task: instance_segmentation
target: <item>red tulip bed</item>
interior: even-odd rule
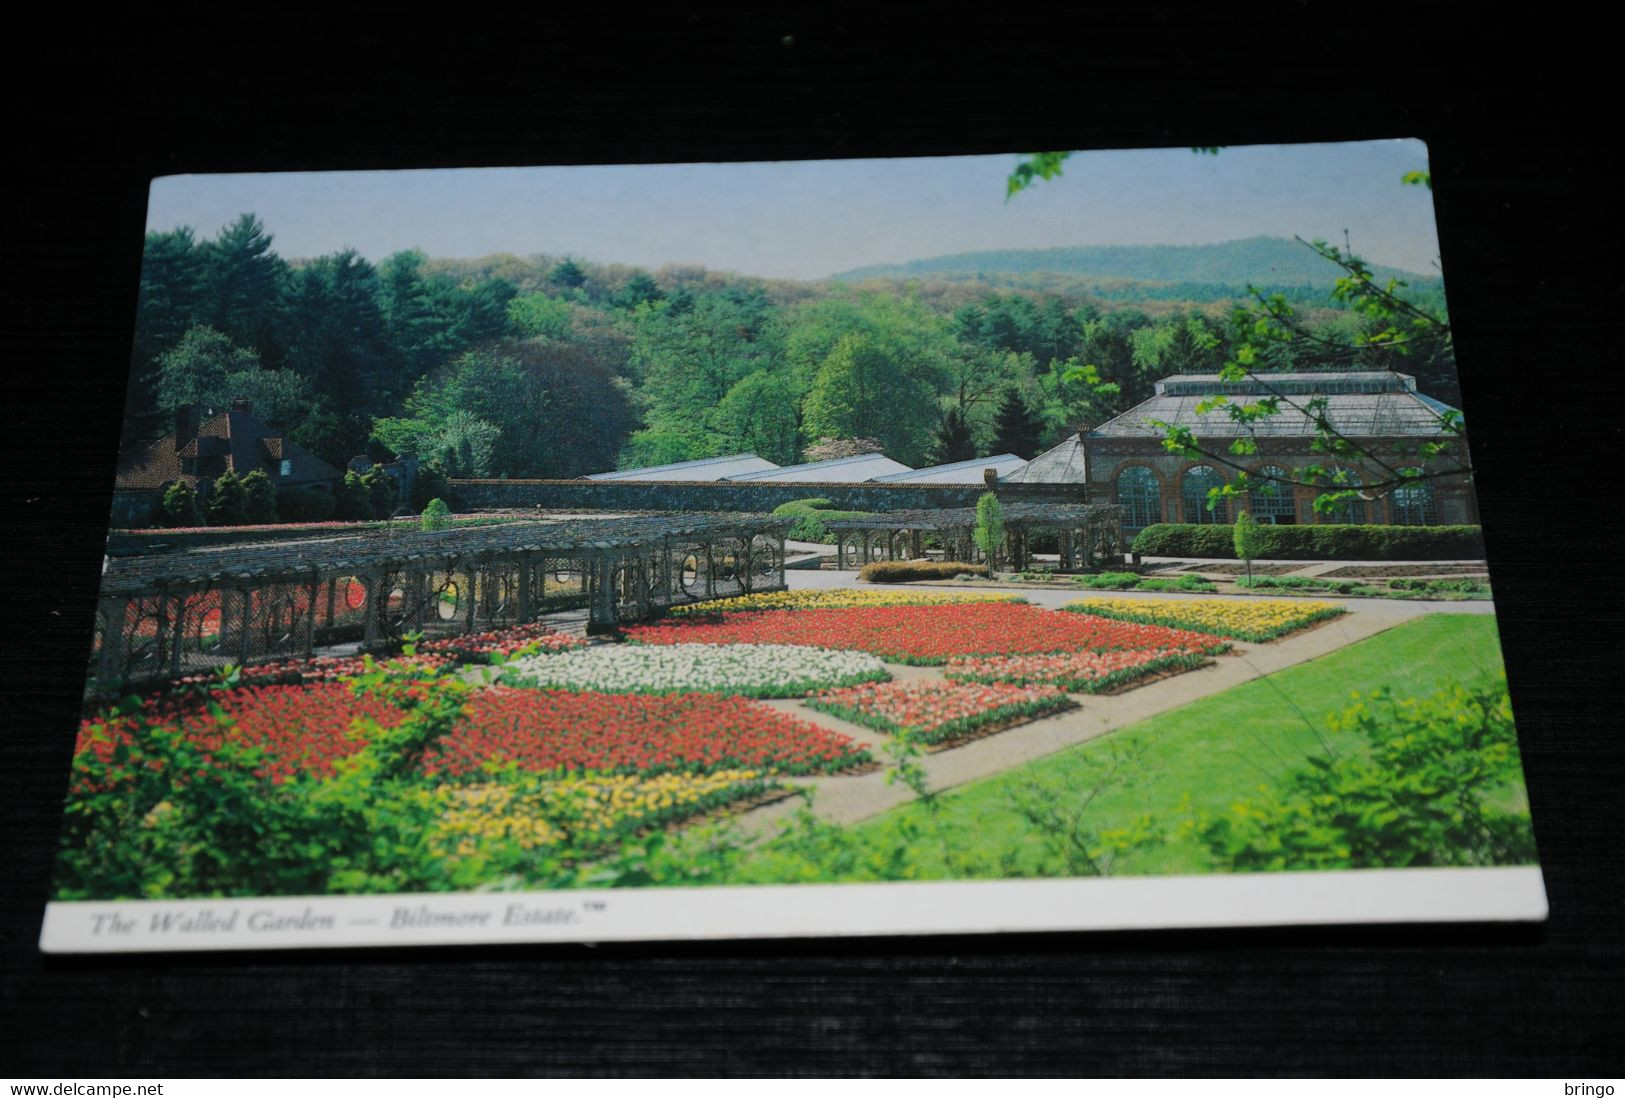
[[[146,699],[142,704],[149,720],[160,720],[187,733],[187,739],[207,751],[229,735],[236,743],[261,749],[266,757],[255,773],[277,785],[300,771],[319,777],[331,775],[334,761],[354,753],[365,741],[351,736],[352,721],[366,716],[387,727],[401,720],[401,711],[378,698],[358,697],[342,682],[299,685],[254,686],[215,693],[208,698],[230,721],[221,723],[197,695],[171,695]],[[121,742],[127,744],[137,722],[128,716],[115,716],[110,719],[94,718],[81,723],[75,754],[91,753],[104,762],[112,761]]]
[[[704,773],[731,768],[794,774],[831,773],[866,765],[873,761],[865,750],[847,737],[759,703],[740,698],[700,693],[665,695],[605,694],[492,687],[476,695],[467,721],[425,763],[426,772],[459,776],[475,775],[488,760],[511,761],[525,771],[562,776],[582,772],[651,775],[672,772]]]
[[[811,707],[893,735],[904,735],[918,742],[933,744],[959,739],[995,725],[1017,724],[1074,706],[1074,702],[1054,686],[1038,686],[921,681],[893,681],[828,691],[806,701]]]
[[[888,606],[723,613],[628,626],[624,634],[632,642],[650,644],[701,643],[775,643],[861,650],[896,663],[938,666],[955,657],[1060,652],[1168,649],[1211,654],[1227,649],[1227,643],[1203,634],[1162,626],[1112,620],[1095,616],[1054,611],[1030,605],[1001,603],[969,603],[932,606]]]
[[[1210,662],[1204,654],[1186,649],[1147,649],[962,658],[950,661],[945,668],[945,676],[951,681],[969,683],[1049,684],[1071,692],[1103,693],[1124,687],[1152,675],[1196,669]]]

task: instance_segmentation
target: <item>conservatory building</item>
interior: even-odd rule
[[[1126,536],[1154,523],[1230,523],[1238,510],[1247,510],[1260,522],[1276,524],[1333,523],[1427,525],[1479,522],[1460,412],[1418,391],[1413,376],[1384,371],[1268,374],[1231,382],[1215,375],[1173,375],[1156,382],[1152,398],[1062,445],[1082,450],[1088,500],[1115,503],[1123,509]],[[1245,424],[1231,417],[1225,404],[1199,409],[1216,396],[1228,397],[1231,406],[1279,396],[1278,411]],[[1168,452],[1163,443],[1166,427],[1188,429],[1206,456],[1194,458]],[[1209,490],[1226,484],[1245,471],[1251,491],[1209,507]],[[1358,492],[1327,513],[1314,510],[1315,497],[1340,488]],[[1328,432],[1349,442],[1356,452],[1342,459],[1315,445]],[[1397,470],[1421,467],[1428,479],[1391,488]],[[1235,454],[1231,444],[1249,438],[1251,453]],[[1311,466],[1324,471],[1314,478],[1293,475]],[[1291,483],[1307,478],[1328,488]]]

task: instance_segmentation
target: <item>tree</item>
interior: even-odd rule
[[[751,452],[780,464],[791,464],[795,462],[800,440],[800,421],[797,396],[787,378],[759,369],[743,378],[732,387],[717,406],[713,421],[726,449]]]
[[[1246,565],[1247,587],[1252,588],[1252,562],[1258,554],[1260,541],[1259,525],[1248,510],[1242,510],[1237,515],[1233,530],[1233,544],[1236,554]]]
[[[253,348],[263,360],[279,366],[280,350],[275,331],[282,294],[289,274],[287,264],[271,250],[272,238],[254,214],[243,213],[233,222],[222,228],[215,238],[200,247],[206,296],[204,320],[239,346]]]
[[[196,492],[190,483],[185,481],[178,481],[168,486],[163,495],[161,503],[161,513],[166,525],[180,527],[194,527],[203,525],[204,520]]]
[[[437,430],[418,439],[421,458],[449,477],[485,478],[492,475],[494,454],[502,432],[499,427],[466,411],[452,412]]]
[[[963,413],[955,407],[944,415],[930,459],[933,464],[949,464],[970,459],[976,457],[976,448]]]
[[[360,474],[353,469],[348,469],[337,492],[335,512],[338,519],[353,521],[364,521],[374,518],[372,503],[367,487],[362,483]]]
[[[558,286],[567,290],[576,289],[582,286],[586,281],[587,277],[583,268],[572,259],[567,257],[555,266],[549,274],[549,281]]]
[[[264,470],[253,470],[241,479],[241,487],[243,494],[243,517],[247,524],[270,524],[278,521],[277,497],[275,489]]]
[[[1019,392],[1013,387],[1005,390],[994,423],[995,432],[991,449],[993,453],[1008,453],[1029,459],[1036,455],[1041,449],[1040,436],[1043,426],[1033,414]]]
[[[932,424],[936,419],[936,400],[929,387],[909,375],[900,362],[860,335],[844,335],[819,369],[805,403],[803,429],[809,439],[863,436],[880,439],[888,455],[912,465],[924,457]]]
[[[989,492],[980,496],[976,509],[976,521],[973,531],[973,541],[987,559],[990,574],[995,569],[1004,539],[1004,523],[1001,504],[995,493]]]
[[[157,405],[165,414],[189,404],[223,407],[229,398],[230,378],[245,378],[259,372],[259,360],[255,351],[237,346],[220,330],[204,325],[189,329],[176,346],[159,357]]]
[[[230,469],[214,479],[207,499],[206,510],[209,524],[215,526],[226,526],[241,525],[247,521],[247,497],[242,482]]]

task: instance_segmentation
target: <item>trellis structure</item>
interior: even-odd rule
[[[604,632],[619,622],[647,617],[671,605],[754,592],[784,590],[784,540],[793,519],[762,514],[727,513],[546,520],[437,531],[310,539],[107,560],[104,568],[90,671],[91,691],[105,693],[127,683],[173,678],[233,664],[251,664],[307,656],[320,644],[359,639],[367,649],[387,648],[413,632],[435,637],[471,633],[529,622],[562,603],[588,606],[588,630]]]
[[[837,568],[856,568],[873,561],[919,559],[925,556],[925,535],[934,535],[941,542],[946,559],[973,563],[983,558],[972,535],[978,519],[974,508],[887,511],[856,519],[826,521],[826,526],[836,538]],[[1015,502],[1003,505],[1006,556],[1012,569],[1023,570],[1031,560],[1029,545],[1034,533],[1051,532],[1058,538],[1062,570],[1122,562],[1122,508],[1114,504],[1031,504]]]

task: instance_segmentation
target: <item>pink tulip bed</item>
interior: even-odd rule
[[[808,700],[809,707],[894,735],[905,736],[919,743],[936,744],[959,739],[996,726],[1016,724],[1072,707],[1075,703],[1055,686],[919,681],[891,681],[827,691]]]
[[[950,661],[945,668],[946,678],[961,683],[1048,684],[1070,692],[1097,694],[1121,689],[1149,677],[1195,669],[1211,662],[1204,654],[1183,649],[1142,649],[962,658]]]

